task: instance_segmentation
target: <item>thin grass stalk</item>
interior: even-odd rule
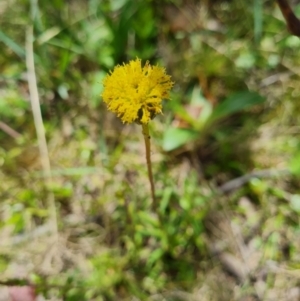
[[[37,84],[34,61],[33,42],[33,27],[29,26],[27,31],[26,42],[26,61],[28,81],[30,99],[34,121],[36,132],[37,134],[38,144],[45,183],[47,185],[52,183],[51,167],[50,162],[45,132],[41,111],[38,91]],[[54,196],[52,192],[48,192],[48,206],[50,214],[50,221],[53,234],[56,239],[58,234],[57,218],[55,202]]]
[[[262,35],[263,25],[263,5],[262,0],[254,0],[253,10],[254,20],[254,36],[256,44],[258,44],[260,41]]]

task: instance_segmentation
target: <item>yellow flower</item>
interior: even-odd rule
[[[125,124],[135,122],[146,124],[158,114],[162,112],[162,99],[169,99],[169,92],[173,85],[170,76],[166,74],[164,68],[157,66],[151,66],[148,61],[143,68],[141,65],[141,59],[131,60],[128,64],[119,65],[114,68],[113,72],[106,76],[103,81],[104,89],[102,96],[104,102],[106,103],[109,110],[117,114]]]

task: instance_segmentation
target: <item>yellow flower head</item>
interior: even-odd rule
[[[164,68],[157,66],[151,66],[148,61],[143,68],[141,65],[141,59],[131,60],[128,64],[119,65],[114,68],[113,72],[106,76],[103,81],[104,89],[102,96],[103,100],[107,105],[108,109],[117,114],[125,124],[135,122],[146,124],[158,114],[162,112],[162,100],[169,98],[169,92],[173,85],[170,76],[166,74]]]

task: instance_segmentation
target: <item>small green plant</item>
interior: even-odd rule
[[[158,66],[151,66],[148,61],[142,68],[141,59],[131,60],[128,64],[115,67],[114,71],[103,80],[104,90],[102,96],[104,101],[107,105],[109,110],[117,114],[121,119],[123,123],[129,123],[136,122],[142,125],[143,133],[145,141],[147,165],[153,204],[153,209],[157,211],[157,205],[155,195],[155,189],[152,170],[150,153],[151,149],[150,141],[150,137],[148,125],[149,121],[154,118],[157,114],[162,113],[162,99],[169,99],[169,92],[173,85],[170,76],[166,74],[164,69]]]
[[[166,151],[172,151],[186,144],[194,141],[203,139],[207,134],[211,133],[222,120],[233,114],[256,105],[264,102],[265,98],[255,92],[245,91],[238,92],[231,95],[214,108],[211,102],[202,95],[199,87],[194,87],[190,100],[190,105],[191,110],[186,110],[182,105],[175,102],[170,105],[174,113],[180,117],[186,125],[183,127],[170,126],[164,133],[163,138],[163,149]],[[192,110],[198,112],[200,113],[196,116],[191,113]]]

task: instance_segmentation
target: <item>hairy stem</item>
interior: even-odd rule
[[[156,212],[157,208],[157,204],[155,196],[155,189],[153,177],[151,161],[151,146],[149,130],[148,124],[144,124],[142,125],[144,138],[146,151],[146,155],[148,174],[149,180],[151,188],[152,204],[153,211]]]

